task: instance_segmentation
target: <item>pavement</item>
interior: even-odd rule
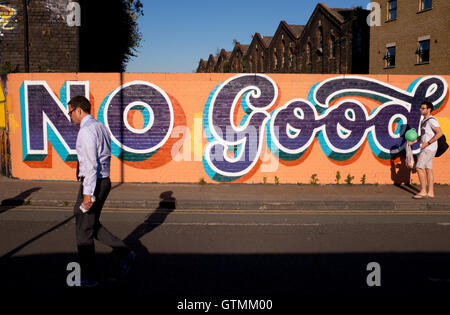
[[[105,204],[104,208],[139,209],[156,209],[169,202],[169,208],[196,210],[311,210],[338,211],[342,210],[385,211],[422,211],[429,210],[450,211],[450,185],[435,185],[435,198],[416,200],[411,197],[419,190],[417,186],[409,185],[384,185],[360,184],[348,185],[344,184],[336,185],[258,184],[209,184],[187,183],[112,183],[112,189]],[[74,204],[80,183],[73,181],[21,180],[0,176],[0,200],[2,206],[16,206],[21,205],[70,207]]]

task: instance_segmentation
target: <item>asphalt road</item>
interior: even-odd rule
[[[315,295],[359,295],[368,296],[391,295],[450,295],[450,213],[446,211],[295,211],[252,211],[158,210],[148,211],[128,209],[104,209],[101,220],[110,231],[127,241],[137,253],[137,258],[127,278],[117,284],[104,282],[96,289],[71,288],[66,285],[68,263],[77,261],[74,224],[70,207],[53,207],[20,206],[13,208],[0,208],[0,257],[1,289],[13,294],[72,295],[94,290],[99,293],[117,293],[136,296],[171,297],[168,309],[173,309],[178,301],[212,301],[219,305],[224,298],[245,299],[273,299]],[[96,242],[100,279],[106,279],[115,261],[108,248]],[[377,263],[376,268],[368,263]]]

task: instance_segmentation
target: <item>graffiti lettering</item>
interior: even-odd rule
[[[112,138],[111,148],[114,155],[124,160],[133,161],[142,161],[147,159],[156,153],[164,144],[168,139],[171,133],[174,122],[173,107],[167,94],[158,87],[150,83],[142,81],[133,81],[118,88],[109,94],[100,107],[99,111],[98,120],[105,124],[111,132]],[[133,128],[129,123],[127,119],[127,113],[131,110],[137,110],[141,112],[144,118],[144,127],[140,129]]]
[[[357,152],[367,137],[373,153],[383,159],[388,159],[400,152],[405,147],[404,133],[411,128],[418,129],[421,117],[418,109],[422,100],[431,101],[437,109],[444,101],[447,91],[447,82],[440,77],[432,76],[415,80],[405,92],[380,81],[361,77],[336,77],[315,85],[309,93],[308,100],[298,99],[293,100],[273,112],[269,121],[262,111],[255,124],[245,123],[243,128],[238,129],[231,125],[234,106],[241,95],[248,89],[255,89],[263,82],[271,82],[269,78],[262,75],[245,75],[230,79],[213,92],[205,107],[205,131],[211,135],[208,139],[210,143],[205,151],[205,168],[212,179],[223,181],[234,180],[247,173],[255,164],[260,155],[260,147],[251,151],[250,139],[245,137],[249,125],[257,129],[256,135],[264,129],[266,123],[266,141],[270,150],[282,160],[295,160],[302,156],[316,136],[324,153],[333,160],[347,160]],[[234,145],[242,145],[238,140],[246,138],[246,153],[232,160],[226,158],[213,162],[213,155],[218,151],[220,157]],[[346,100],[329,107],[330,102],[353,95],[367,97],[383,103],[369,114],[363,104],[355,100]],[[227,139],[214,132],[213,125],[220,130],[226,129]],[[255,87],[249,88],[245,82],[257,77],[260,82],[255,83]],[[248,100],[246,96],[241,104],[244,111],[248,111]],[[272,93],[262,94],[267,98],[274,97]],[[418,154],[418,144],[414,144],[414,152]],[[236,133],[228,134],[230,129],[236,129]],[[256,136],[252,141],[262,141]],[[217,102],[217,95],[221,95],[220,102]],[[398,127],[393,131],[394,123]]]
[[[264,127],[270,117],[267,110],[274,105],[278,92],[276,85],[269,77],[261,75],[237,75],[215,88],[205,106],[203,119],[205,132],[210,143],[205,149],[204,156],[204,168],[210,177],[219,181],[232,181],[247,173],[255,164],[260,156],[264,134]],[[240,105],[246,113],[239,126],[235,126],[233,114],[237,105],[241,99]]]
[[[274,109],[279,94],[277,84],[269,77],[262,74],[239,74],[216,86],[211,92],[204,106],[202,116],[203,129],[207,142],[201,158],[202,139],[200,123],[192,138],[200,143],[191,143],[191,130],[183,125],[174,129],[174,109],[170,98],[160,87],[145,81],[133,81],[120,86],[109,93],[100,105],[97,119],[106,125],[111,133],[112,154],[122,160],[139,162],[149,159],[165,145],[170,137],[184,136],[171,147],[173,161],[187,161],[192,159],[190,149],[194,147],[194,161],[202,160],[204,169],[211,179],[221,182],[234,181],[248,174],[268,160],[265,152],[271,151],[269,171],[278,166],[278,161],[297,161],[311,146],[315,139],[326,156],[335,161],[345,161],[351,159],[367,140],[372,153],[381,159],[391,159],[405,148],[404,133],[411,128],[419,129],[421,118],[419,110],[422,101],[431,101],[436,109],[443,104],[448,92],[447,82],[439,76],[429,76],[416,79],[404,90],[375,79],[359,76],[334,77],[313,85],[306,98],[293,99]],[[20,90],[23,161],[43,161],[48,154],[47,141],[53,146],[60,157],[65,161],[76,160],[75,144],[78,128],[69,121],[67,101],[75,95],[89,96],[89,81],[66,81],[60,91],[60,99],[53,93],[45,81],[23,81]],[[140,127],[129,122],[130,112],[137,113],[143,117],[143,123]],[[370,110],[364,103],[363,98],[377,101],[378,106]],[[419,153],[418,143],[413,146],[413,153]]]
[[[15,16],[16,12],[16,10],[12,8],[8,7],[4,5],[0,5],[0,29],[7,30],[11,30],[15,28],[14,26],[10,26],[9,23],[13,16]]]
[[[22,133],[22,152],[24,161],[40,161],[44,160],[48,153],[47,140],[51,143],[61,158],[65,161],[76,161],[76,139],[79,127],[71,123],[68,113],[68,101],[72,96],[81,95],[88,97],[89,93],[89,83],[82,81],[66,81],[60,90],[61,100],[59,100],[45,81],[24,81],[20,89]]]

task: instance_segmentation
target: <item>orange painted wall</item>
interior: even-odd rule
[[[19,90],[24,80],[36,80],[45,81],[59,98],[59,91],[64,82],[70,80],[89,81],[90,99],[94,109],[94,117],[97,118],[98,110],[104,99],[121,84],[137,80],[150,82],[166,92],[173,104],[175,119],[174,127],[185,126],[190,130],[191,139],[180,134],[172,134],[171,138],[154,156],[143,162],[123,162],[112,156],[111,181],[139,182],[198,182],[201,178],[210,183],[215,183],[206,173],[203,166],[201,155],[207,141],[203,136],[200,142],[199,124],[194,129],[194,121],[201,122],[202,114],[208,96],[218,84],[232,77],[235,74],[147,74],[125,73],[121,79],[120,74],[62,73],[56,74],[34,73],[29,74],[9,74],[7,84],[8,88],[7,103],[10,133],[12,172],[13,176],[22,179],[67,180],[74,180],[76,166],[76,162],[64,162],[50,145],[47,158],[43,162],[22,161],[22,146],[20,94]],[[312,174],[316,174],[320,184],[334,183],[337,170],[342,175],[341,184],[349,173],[354,178],[353,183],[359,183],[362,176],[366,175],[366,183],[393,183],[393,170],[399,172],[400,158],[393,161],[379,159],[372,152],[366,140],[358,152],[349,160],[340,162],[328,158],[321,149],[316,138],[308,150],[300,159],[293,161],[282,161],[274,157],[264,144],[262,160],[249,173],[234,182],[261,183],[266,179],[267,183],[273,183],[276,175],[281,183],[309,183]],[[277,108],[294,99],[306,99],[309,91],[315,84],[335,75],[273,74],[267,74],[278,86],[278,98],[273,108]],[[397,76],[371,75],[366,77],[385,82],[402,90],[406,90],[409,85],[420,76]],[[450,153],[447,153],[434,161],[436,183],[450,183],[450,172],[446,169],[450,163]],[[450,108],[447,96],[443,104],[435,114],[445,134],[450,135]],[[174,161],[172,152],[181,147],[182,141],[186,141],[184,148],[191,148],[190,152],[184,152],[184,158],[188,160]],[[369,109],[374,109],[381,104],[366,98],[350,96],[351,99],[358,99]],[[142,118],[129,116],[137,128],[142,124]],[[411,176],[413,182],[418,182],[417,174]],[[450,82],[450,76],[441,76],[445,81]],[[237,113],[237,117],[242,117],[242,113]]]

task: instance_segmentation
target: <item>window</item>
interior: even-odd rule
[[[429,63],[430,59],[430,40],[428,39],[424,40],[418,41],[420,42],[416,51],[417,58],[417,62],[418,64]]]
[[[361,28],[357,28],[356,35],[354,41],[355,53],[360,54],[361,54],[362,50],[362,33]]]
[[[336,37],[332,35],[331,34],[330,43],[330,56],[331,58],[335,58],[336,56]]]
[[[388,2],[388,13],[387,20],[393,20],[397,18],[397,0],[391,0],[389,1]]]
[[[432,0],[420,0],[420,11],[422,11],[427,10],[432,8]]]
[[[307,63],[311,63],[312,47],[311,43],[308,43],[307,46],[307,51],[306,49],[307,57]]]
[[[388,68],[395,67],[395,60],[396,50],[396,46],[390,46],[386,48],[386,53],[383,59],[385,60],[385,67]]]
[[[319,49],[322,53],[323,45],[323,28],[321,27],[319,27],[318,34],[318,43]]]
[[[265,72],[264,69],[264,56],[265,55],[261,54],[260,58],[261,72]]]
[[[277,69],[278,57],[276,52],[274,52],[273,55],[273,70],[276,70]]]
[[[293,65],[294,52],[292,47],[289,47],[288,52],[289,62],[288,66],[290,70],[291,69]]]

